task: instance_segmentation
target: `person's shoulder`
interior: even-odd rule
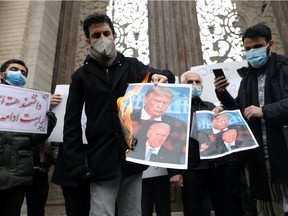
[[[283,64],[288,66],[288,57],[280,54],[275,53],[271,54],[274,55],[277,61],[277,63]]]
[[[133,110],[133,112],[131,114],[131,119],[134,120],[139,120],[141,117],[141,109],[136,109],[138,110]]]
[[[88,54],[87,56],[81,65],[77,68],[73,74],[74,76],[80,73],[82,73],[83,69],[84,71],[85,69],[87,66],[87,65],[91,63],[91,58]]]
[[[241,78],[246,77],[249,75],[249,70],[247,66],[243,66],[245,67],[238,68],[237,71],[238,74]]]
[[[212,110],[216,107],[215,106],[212,102],[206,101],[201,101],[201,102],[203,106],[203,108],[207,109],[208,110]]]
[[[128,57],[126,56],[122,53],[118,52],[117,57],[115,61],[120,61],[122,63],[127,62],[129,64],[135,64],[140,62],[137,58],[133,57]]]

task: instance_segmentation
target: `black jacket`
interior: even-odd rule
[[[64,141],[63,146],[65,170],[69,171],[71,176],[76,176],[80,174],[89,167],[94,176],[94,180],[99,181],[108,180],[116,178],[125,160],[125,152],[127,148],[118,116],[117,99],[125,94],[126,89],[129,83],[141,83],[149,71],[151,72],[150,77],[156,73],[168,76],[169,82],[174,82],[176,77],[169,71],[159,71],[144,65],[135,58],[128,58],[119,53],[117,57],[112,65],[108,68],[103,68],[93,59],[88,56],[83,65],[72,76],[66,108],[64,124]],[[81,115],[84,104],[85,104],[85,113],[87,117],[86,136],[88,142],[86,154],[85,153],[82,140]],[[121,170],[123,175],[129,175],[138,170],[136,169],[131,170],[125,165],[126,168]]]
[[[267,142],[272,179],[272,182],[277,185],[282,184],[288,184],[288,157],[287,144],[285,141],[285,133],[288,138],[287,130],[285,131],[285,126],[288,122],[288,66],[288,58],[274,53],[273,52],[268,61],[264,67],[259,70],[251,68],[242,69],[241,72],[242,79],[238,93],[238,96],[234,99],[226,90],[222,93],[217,93],[217,97],[227,109],[240,109],[243,115],[245,108],[251,105],[259,106],[258,98],[257,77],[257,73],[266,73],[265,90],[265,104],[263,108],[266,127]],[[265,163],[263,145],[261,125],[261,120],[256,118],[249,121],[246,119],[260,147],[249,151],[248,152],[248,158],[249,176],[252,194],[254,198],[262,200],[271,200],[271,196],[267,180],[267,175],[265,167]]]

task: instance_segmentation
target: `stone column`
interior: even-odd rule
[[[235,1],[236,9],[238,14],[241,18],[239,21],[239,26],[241,26],[242,33],[247,27],[263,22],[268,25],[271,29],[272,33],[272,38],[274,42],[272,51],[280,54],[284,54],[284,49],[288,49],[287,44],[285,47],[284,42],[286,37],[285,32],[287,33],[287,26],[285,26],[285,16],[287,21],[287,15],[285,9],[287,9],[287,2],[283,1],[244,1]]]
[[[58,33],[57,47],[57,51],[55,57],[55,63],[53,75],[53,91],[57,84],[65,84],[70,82],[70,78],[75,69],[74,67],[75,65],[76,53],[78,41],[78,27],[80,24],[79,16],[80,10],[80,1],[63,1],[62,3],[60,21],[60,25]]]
[[[203,64],[203,62],[197,17],[196,10],[196,5],[195,1],[148,1],[149,36],[150,58],[150,66],[162,69],[170,69],[176,76],[180,76],[184,72],[190,69],[191,66],[196,65]]]
[[[281,40],[284,55],[288,56],[288,42],[287,38],[288,32],[288,25],[287,27],[288,19],[288,12],[287,14],[288,8],[288,2],[286,1],[272,1],[271,4],[276,20],[276,24],[279,31],[279,35]]]

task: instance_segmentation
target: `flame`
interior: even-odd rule
[[[132,96],[137,95],[139,94],[143,87],[143,85],[137,85],[131,90],[126,93],[123,97],[119,97],[117,100],[117,104],[119,112],[118,114],[120,119],[120,121],[125,138],[129,148],[130,149],[132,148],[133,140],[133,134],[132,121],[130,116],[133,111],[132,102]],[[149,78],[150,73],[149,71],[143,80],[142,83],[147,83]],[[125,100],[129,100],[129,102],[126,108],[125,110],[125,105],[124,101],[127,101]]]

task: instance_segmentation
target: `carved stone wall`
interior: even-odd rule
[[[82,24],[87,15],[88,15],[94,12],[105,13],[106,13],[106,8],[109,3],[109,0],[101,0],[99,1],[81,1],[80,8],[79,20],[78,29],[78,42],[77,46],[76,55],[75,68],[76,68],[80,67],[85,59],[87,54],[88,54],[89,47],[87,45],[85,36],[82,28]]]
[[[288,24],[287,26],[288,20],[288,12],[287,14],[288,8],[288,2],[286,1],[272,1],[271,4],[275,17],[275,21],[279,32],[279,36],[281,40],[280,44],[282,44],[281,46],[285,55],[288,56],[288,42],[287,38],[288,30]]]
[[[103,0],[99,1],[63,1],[61,13],[61,25],[59,31],[57,46],[56,62],[54,71],[53,82],[53,90],[57,84],[69,84],[71,80],[71,76],[77,68],[81,66],[88,52],[89,48],[86,42],[86,38],[83,32],[82,24],[87,15],[91,13],[96,12],[105,13],[109,1]]]
[[[277,26],[281,27],[287,23],[287,9],[286,11],[286,15],[280,18],[278,14],[280,12],[284,13],[283,9],[287,8],[288,2],[284,1],[235,1],[237,11],[242,18],[241,27],[243,31],[248,27],[256,24],[261,22],[265,22],[271,29],[272,33],[272,39],[274,43],[272,51],[276,52],[280,54],[284,54],[283,44],[280,35],[281,29]],[[286,25],[282,32],[282,38],[288,34]],[[280,21],[283,24],[279,24]],[[286,40],[285,39],[287,45],[287,38]],[[286,21],[284,20],[286,16]],[[286,32],[283,31],[286,29]]]

